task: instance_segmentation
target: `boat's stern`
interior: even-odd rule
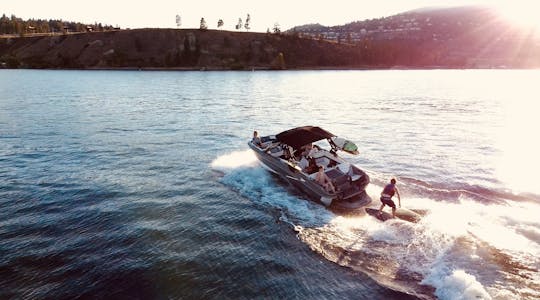
[[[367,206],[372,202],[372,198],[364,191],[352,197],[347,199],[335,199],[332,203],[330,207],[333,211],[340,213],[363,213],[363,209]]]

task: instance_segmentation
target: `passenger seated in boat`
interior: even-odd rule
[[[311,174],[317,172],[318,168],[316,161],[313,157],[309,157],[308,160],[309,160],[309,164],[307,168],[305,170],[306,173]]]
[[[329,177],[325,174],[323,166],[319,166],[319,168],[315,178],[315,181],[324,187],[327,192],[335,193],[336,191]]]
[[[305,173],[310,174],[317,172],[318,168],[316,162],[314,158],[308,157],[303,156],[299,162],[298,165]]]
[[[301,147],[301,155],[307,157],[311,156],[310,154],[313,150],[314,149],[312,144],[311,143]]]
[[[309,157],[315,157],[317,154],[321,149],[320,147],[316,145],[312,145],[310,150],[307,155]]]
[[[255,131],[253,133],[252,143],[259,147],[263,147],[262,146],[261,138],[258,136],[258,132],[256,131]]]
[[[294,157],[291,154],[291,152],[290,147],[286,147],[284,148],[283,149],[283,155],[280,157],[283,159],[288,160]]]
[[[334,160],[330,159],[328,164],[327,167],[330,168],[335,167],[337,164],[338,163]]]

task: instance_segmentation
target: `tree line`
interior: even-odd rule
[[[247,14],[247,16],[245,20],[245,24],[241,18],[238,19],[238,23],[235,25],[235,29],[238,30],[242,29],[242,27],[246,29],[248,32],[251,28],[251,19],[250,14]],[[200,25],[199,29],[203,30],[207,30],[208,26],[206,21],[204,17],[200,19]],[[217,28],[219,29],[224,26],[224,22],[223,19],[219,19],[217,23]],[[181,27],[181,19],[180,15],[176,15],[176,19],[177,27]]]
[[[234,27],[236,30],[240,30],[244,27],[247,32],[251,29],[251,17],[249,13],[248,13],[244,22],[241,17],[240,19],[239,17],[238,21]],[[201,17],[199,29],[202,30],[207,30],[208,26],[207,22],[204,17],[202,19]],[[281,33],[280,25],[276,22],[272,28],[273,32],[277,34]],[[178,28],[180,28],[182,24],[182,20],[181,16],[177,14],[176,17],[176,24]],[[224,26],[225,23],[224,23],[223,19],[219,19],[217,23],[217,28],[220,29]],[[270,28],[268,28],[266,33],[270,33]]]
[[[36,19],[32,19],[24,20],[13,15],[8,18],[4,13],[0,19],[0,34],[14,34],[21,35],[33,33],[57,33],[76,32],[99,31],[106,31],[116,29],[110,25],[104,25],[100,23],[88,24],[77,22],[72,22],[60,20],[48,19],[50,20]]]

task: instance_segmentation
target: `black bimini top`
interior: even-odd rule
[[[336,136],[331,133],[319,127],[313,126],[304,126],[291,129],[280,133],[276,135],[277,140],[290,146],[296,149],[300,148],[300,147],[323,139],[327,139]]]

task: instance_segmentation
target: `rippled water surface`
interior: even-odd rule
[[[0,298],[107,298],[154,299],[187,298],[236,298],[433,299],[540,299],[540,189],[537,181],[540,147],[537,141],[540,70],[516,71],[512,70],[201,72],[62,71],[0,70]],[[383,223],[368,216],[339,216],[310,201],[260,168],[246,144],[254,129],[265,135],[304,125],[317,125],[358,143],[361,154],[348,158],[373,178],[367,190],[378,207],[377,196],[390,176],[397,177],[404,206],[425,213],[419,224],[393,220]]]

